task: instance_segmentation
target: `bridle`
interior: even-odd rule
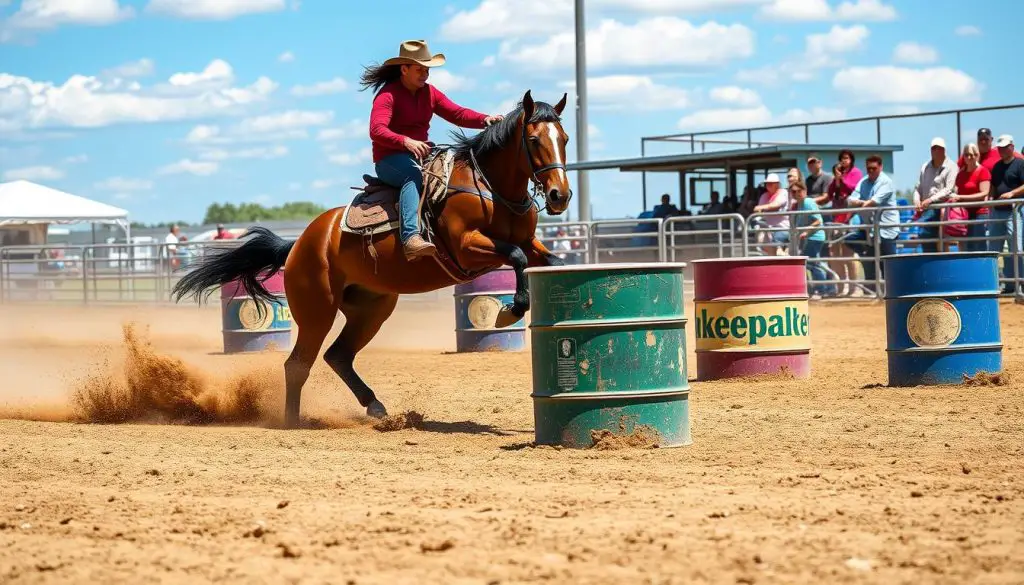
[[[476,160],[475,155],[471,148],[469,152],[474,172],[478,174],[491,194],[514,213],[518,215],[524,215],[534,207],[540,210],[540,205],[536,201],[538,197],[545,197],[542,184],[537,174],[559,169],[566,173],[566,166],[561,163],[551,163],[539,168],[535,164],[528,142],[526,129],[528,124],[524,116],[524,121],[521,136],[522,149],[530,169],[530,180],[533,185],[533,195],[527,193],[527,197],[521,201],[512,201],[506,198],[496,191],[490,184]],[[545,199],[544,210],[551,214],[550,203]],[[568,195],[570,200],[573,194],[571,188]]]
[[[535,167],[533,157],[528,145],[526,130],[527,123],[525,119],[524,120],[521,142],[522,142],[523,150],[531,170],[531,174],[530,179],[534,187],[534,193],[529,199],[534,202],[538,196],[544,196],[543,190],[543,186],[537,175],[549,171],[559,169],[566,173],[566,166],[562,163],[551,163],[539,168]],[[545,211],[551,212],[550,206],[545,198]],[[568,194],[568,198],[571,199],[572,193],[571,188]]]

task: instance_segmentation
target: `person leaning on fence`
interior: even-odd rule
[[[794,219],[797,228],[815,227],[820,228],[807,231],[798,231],[797,237],[800,253],[808,257],[807,265],[814,281],[829,281],[828,275],[820,262],[814,260],[821,257],[825,244],[825,233],[822,216],[816,202],[808,196],[806,186],[802,181],[796,181],[788,185],[788,191],[794,202],[794,211],[801,212],[814,212],[795,214]],[[812,294],[831,296],[835,294],[835,285],[817,286],[812,288]]]
[[[874,237],[876,230],[879,238],[878,257],[895,254],[897,239],[899,232],[899,213],[896,207],[896,193],[891,178],[883,172],[883,161],[879,155],[871,155],[866,160],[867,175],[860,182],[847,202],[849,206],[868,210],[859,214],[864,225],[870,227],[870,231],[862,229],[849,234],[844,239],[845,243],[852,248],[863,258],[868,258],[862,260],[867,289],[874,292],[876,278]],[[880,208],[879,212],[871,208]],[[879,278],[885,276],[883,271]]]
[[[995,144],[1002,159],[993,166],[989,199],[997,203],[991,210],[992,222],[989,226],[989,236],[996,239],[990,241],[990,251],[1001,252],[1005,241],[1008,245],[1009,253],[1017,253],[1017,278],[1024,278],[1024,242],[1024,207],[1011,205],[1024,197],[1024,160],[1015,156],[1013,138],[1009,135],[1000,135]],[[1014,279],[1014,264],[1008,256],[1003,263],[1003,278]],[[1003,286],[1003,293],[1014,293],[1014,287],[1011,283]]]
[[[949,197],[948,202],[979,203],[987,199],[991,184],[991,170],[979,163],[981,158],[979,147],[974,143],[968,143],[963,149],[960,159],[965,162],[960,166],[955,183],[956,187],[954,194]],[[965,247],[967,251],[984,251],[988,249],[988,242],[983,239],[977,239],[987,237],[988,231],[987,223],[981,223],[990,217],[990,207],[965,207],[968,221],[980,223],[967,223],[967,229]]]
[[[914,221],[923,222],[939,222],[942,214],[940,209],[931,206],[945,201],[954,193],[957,170],[955,164],[946,154],[946,147],[944,139],[937,137],[931,141],[931,155],[929,160],[921,166],[918,183],[913,194],[913,201],[917,216]],[[937,240],[939,236],[939,225],[922,225],[921,230],[922,238],[928,240]],[[927,241],[921,243],[923,252],[938,252],[937,241]]]

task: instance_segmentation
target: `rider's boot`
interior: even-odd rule
[[[410,260],[433,255],[435,251],[434,245],[424,240],[419,234],[414,234],[403,244],[405,257]]]

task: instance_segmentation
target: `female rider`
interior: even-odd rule
[[[499,115],[488,116],[456,104],[435,87],[427,83],[429,68],[443,65],[446,60],[444,54],[431,55],[426,42],[420,39],[402,42],[398,56],[387,60],[379,66],[366,67],[361,79],[362,90],[373,87],[375,92],[370,119],[370,131],[373,159],[377,176],[382,181],[401,190],[399,206],[401,221],[399,234],[406,258],[410,260],[433,254],[434,246],[417,234],[417,209],[423,186],[422,170],[419,164],[429,155],[432,146],[427,143],[430,121],[435,113],[454,125],[465,128],[481,129],[503,118]]]

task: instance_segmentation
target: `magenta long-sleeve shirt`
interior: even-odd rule
[[[413,94],[399,82],[395,81],[384,86],[374,99],[371,112],[369,133],[372,143],[373,162],[377,162],[387,156],[400,152],[408,152],[403,145],[406,137],[427,142],[431,118],[435,113],[458,127],[481,129],[485,127],[484,122],[486,115],[456,104],[442,92],[430,84]]]

